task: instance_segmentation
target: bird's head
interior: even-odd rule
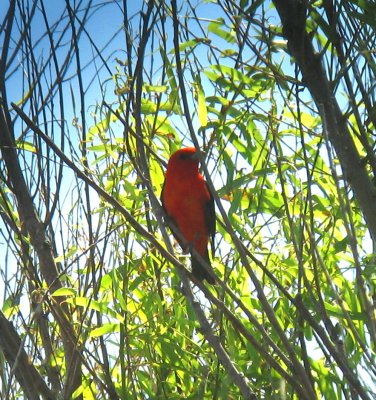
[[[192,170],[198,171],[199,157],[199,152],[193,147],[186,147],[188,148],[183,148],[175,152],[170,158],[168,164],[168,169]]]

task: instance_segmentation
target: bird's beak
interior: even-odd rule
[[[200,159],[204,159],[205,157],[205,153],[201,151],[197,151],[193,154],[192,155],[192,159],[196,161],[200,161]]]

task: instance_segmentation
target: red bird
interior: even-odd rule
[[[192,270],[193,275],[199,280],[206,280],[211,284],[215,284],[215,277],[210,262],[208,251],[208,242],[211,237],[212,251],[214,255],[215,213],[214,200],[203,177],[199,172],[198,168],[199,162],[198,153],[195,148],[184,148],[175,152],[170,158],[168,164],[164,183],[161,196],[161,201],[167,215],[171,218],[172,222],[179,230],[186,243],[182,243],[182,241],[176,238],[184,251],[189,251],[193,247],[205,262],[205,268],[195,255],[191,252]]]

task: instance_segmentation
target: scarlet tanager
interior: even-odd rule
[[[168,164],[161,196],[162,204],[166,213],[186,241],[184,243],[176,237],[184,252],[191,252],[192,271],[193,275],[200,281],[206,279],[208,283],[215,284],[215,277],[210,262],[208,251],[209,238],[211,238],[212,250],[212,254],[214,254],[215,215],[214,200],[210,192],[207,184],[203,177],[199,172],[198,168],[199,162],[198,153],[195,148],[182,148],[175,152],[170,158]],[[192,251],[193,247],[206,263],[201,262]]]

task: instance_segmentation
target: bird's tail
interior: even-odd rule
[[[206,254],[202,257],[205,262],[205,267],[204,267],[202,262],[199,260],[192,254],[191,258],[192,268],[192,272],[195,277],[199,280],[202,281],[206,279],[209,284],[215,284],[215,275],[211,265],[208,253],[207,251]]]

